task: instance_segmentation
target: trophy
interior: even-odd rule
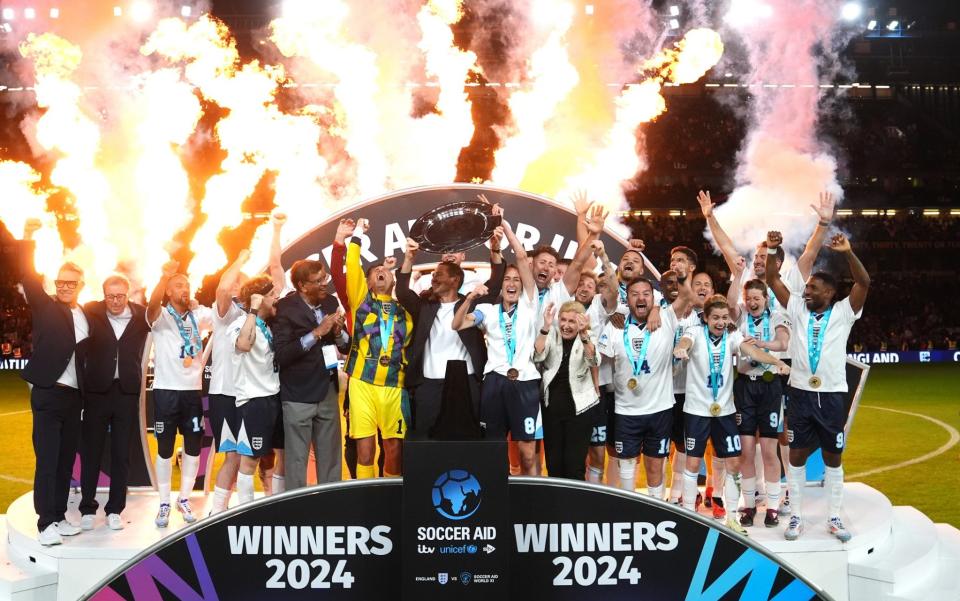
[[[418,218],[411,228],[410,235],[420,246],[421,251],[436,254],[453,253],[466,251],[482,244],[492,237],[494,231],[501,223],[501,216],[493,214],[493,204],[479,200],[459,201],[436,207]]]

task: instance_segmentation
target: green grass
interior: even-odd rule
[[[933,365],[881,365],[871,371],[861,403],[864,407],[856,415],[844,461],[846,474],[853,474],[878,467],[895,464],[937,449],[949,439],[948,431],[926,420],[871,408],[882,407],[927,415],[960,429],[960,366],[951,364]],[[857,479],[882,491],[896,505],[913,505],[936,522],[945,522],[960,527],[960,444],[938,456],[922,463]],[[0,510],[4,511],[13,500],[32,489],[34,458],[31,441],[31,417],[27,387],[15,372],[0,372],[0,469]]]

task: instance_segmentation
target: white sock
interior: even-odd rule
[[[241,504],[252,501],[254,497],[254,478],[253,474],[248,474],[238,473],[237,478],[237,486],[238,502]]]
[[[725,473],[724,486],[724,498],[728,516],[733,517],[737,507],[740,494],[740,487],[738,483],[739,478],[739,474]],[[751,492],[751,497],[753,496]]]
[[[744,477],[742,480],[742,490],[744,505],[747,508],[756,508],[755,499],[755,493],[757,478],[755,477]]]
[[[788,465],[787,480],[791,504],[791,511],[793,516],[801,517],[802,490],[806,474],[806,465],[798,467],[791,464]]]
[[[211,514],[217,514],[227,509],[229,502],[229,498],[231,494],[231,489],[225,489],[215,486],[214,491],[214,496]]]
[[[272,477],[272,490],[273,494],[277,494],[281,493],[285,491],[285,477],[282,475],[278,475],[274,473]]]
[[[180,498],[188,499],[192,493],[199,469],[199,464],[200,460],[199,456],[192,456],[184,453],[181,458],[181,471],[180,494]]]
[[[762,453],[759,443],[755,447],[755,456],[754,460],[755,466],[755,472],[757,488],[756,489],[761,495],[765,495],[765,474]]]
[[[162,458],[157,456],[155,463],[155,469],[156,473],[158,490],[161,503],[170,503],[171,480],[172,474],[172,458]]]
[[[781,484],[778,478],[775,480],[766,482],[767,509],[772,509],[779,512],[779,506],[781,491]]]
[[[635,491],[636,468],[637,462],[636,458],[630,459],[619,459],[619,468],[620,488],[631,491]]]
[[[664,488],[664,484],[662,481],[661,484],[654,487],[648,486],[648,495],[659,500],[663,499]]]
[[[592,465],[588,465],[586,471],[586,481],[593,483],[601,483],[603,479],[604,471],[603,467],[599,468]]]
[[[690,472],[684,469],[683,476],[683,493],[682,495],[683,507],[690,510],[695,510],[695,504],[698,490],[697,486],[698,474]]]
[[[825,486],[829,495],[829,506],[828,519],[839,518],[843,499],[843,494],[844,476],[843,467],[833,467],[825,466]]]
[[[725,478],[726,472],[724,459],[716,457],[713,457],[712,462],[712,470],[713,480],[712,478],[713,497],[717,498],[721,498],[724,496],[722,491],[725,484]]]
[[[677,502],[682,497],[684,465],[686,461],[686,453],[676,452],[672,466],[672,477],[670,489],[670,498],[671,502]]]

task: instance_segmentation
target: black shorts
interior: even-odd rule
[[[737,411],[736,416],[739,434],[749,436],[756,436],[759,429],[760,438],[777,438],[782,428],[783,406],[783,389],[780,379],[775,377],[771,382],[766,382],[759,378],[753,380],[745,375],[739,375],[735,380],[733,389],[735,403]]]
[[[615,399],[614,392],[606,387],[602,387],[600,393],[599,403],[589,410],[593,424],[590,442],[590,446],[604,446],[608,443],[608,438],[612,438],[613,431],[612,427],[615,404]]]
[[[175,436],[179,428],[181,435],[203,435],[204,429],[201,390],[175,390],[153,389],[154,418],[154,432],[157,437],[166,436]]]
[[[838,392],[811,392],[790,387],[789,392],[792,401],[788,404],[787,437],[791,449],[814,449],[818,447],[827,452],[841,454],[845,446],[844,428],[847,416],[846,409],[846,393]]]
[[[239,433],[237,443],[237,454],[253,457],[259,457],[269,454],[274,448],[283,448],[283,422],[279,394],[270,396],[251,399],[236,409],[239,422]]]
[[[672,422],[673,408],[646,415],[617,415],[615,424],[614,449],[618,456],[624,458],[634,458],[642,454],[649,457],[658,458],[666,457],[669,453],[669,444]]]
[[[217,452],[235,452],[239,421],[234,396],[219,394],[208,394],[209,408],[208,417],[215,442],[214,447]]]
[[[530,441],[543,439],[543,433],[540,399],[540,380],[512,380],[496,372],[485,374],[481,387],[480,402],[480,421],[485,425],[485,436],[494,439],[505,439],[508,431],[513,441]]]
[[[741,453],[741,442],[734,414],[717,417],[708,417],[693,415],[685,412],[685,452],[689,457],[703,458],[708,438],[712,441],[715,456],[719,458],[738,457]]]
[[[679,451],[683,453],[684,445],[684,427],[685,421],[683,407],[684,409],[685,396],[684,392],[679,394],[674,394],[675,402],[672,412],[673,418],[671,433],[671,440]]]

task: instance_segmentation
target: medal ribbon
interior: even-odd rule
[[[515,328],[513,327],[516,322],[518,314],[518,306],[516,306],[514,314],[509,324],[505,321],[503,306],[501,303],[498,307],[500,328],[504,339],[508,362],[512,368],[516,347]]]
[[[627,288],[626,283],[620,282],[618,287],[619,295],[619,302],[622,304],[627,304]]]
[[[375,306],[377,309],[377,315],[379,327],[379,334],[381,342],[381,353],[386,352],[393,331],[395,315],[395,308],[391,309],[388,320],[385,322],[383,318],[384,307],[381,301],[375,299]]]
[[[646,323],[641,329],[640,325],[635,323],[632,316],[629,316],[623,330],[623,338],[625,350],[628,358],[632,364],[633,375],[638,377],[641,373],[643,364],[645,360],[649,346],[648,344],[650,333],[646,328]],[[630,324],[636,325],[642,332],[641,347],[639,355],[633,356],[632,342],[628,335]]]
[[[771,340],[770,335],[770,308],[764,310],[762,317],[762,333],[761,341],[767,342]],[[748,312],[747,319],[748,331],[751,337],[757,338],[755,319]],[[756,366],[761,366],[765,369],[769,368],[769,364],[752,362]]]
[[[821,319],[817,321],[815,313],[811,313],[808,319],[808,357],[812,374],[816,373],[819,363],[823,346],[823,341],[832,310],[832,307],[823,313]]]
[[[196,345],[193,339],[187,333],[184,326],[184,319],[175,311],[171,305],[167,305],[167,311],[174,319],[176,323],[183,342],[183,351],[188,357],[195,358],[201,347],[201,342],[199,336],[199,331],[197,323],[192,311],[188,310],[187,313],[191,321],[193,332],[196,337]]]
[[[707,351],[710,356],[709,362],[710,376],[710,383],[712,392],[713,400],[716,401],[719,393],[719,379],[722,373],[724,364],[727,345],[727,333],[725,329],[720,344],[720,351],[717,355],[713,353],[713,342],[710,336],[708,327],[704,327],[704,334],[707,346]]]
[[[274,342],[273,337],[271,332],[264,321],[258,316],[255,319],[256,326],[265,337],[272,352],[274,349]]]

